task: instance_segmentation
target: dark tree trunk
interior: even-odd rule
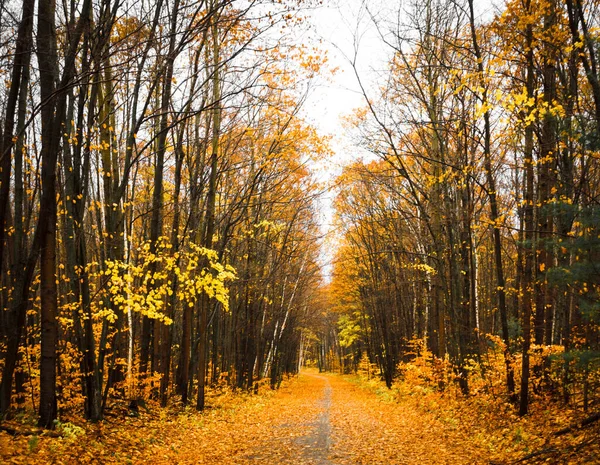
[[[534,253],[532,249],[534,240],[534,195],[533,146],[533,127],[530,123],[525,130],[524,162],[525,166],[525,190],[524,194],[525,238],[526,244],[524,250],[525,264],[521,291],[522,295],[522,320],[523,334],[521,388],[519,414],[523,416],[528,413],[529,401],[529,390],[530,362],[529,352],[531,345],[531,320],[534,279]],[[532,99],[534,86],[533,37],[532,25],[528,25],[526,33],[526,88],[528,97]],[[530,0],[527,1],[526,11],[530,10]]]
[[[82,7],[82,15],[68,45],[61,82],[57,88],[58,64],[56,47],[55,0],[40,0],[38,7],[38,24],[37,53],[39,66],[42,126],[42,147],[41,151],[42,169],[42,194],[40,204],[40,213],[36,233],[39,237],[39,243],[41,254],[40,266],[41,304],[41,338],[42,342],[40,372],[40,426],[48,428],[52,427],[57,414],[56,405],[56,369],[58,329],[56,319],[58,304],[56,277],[56,218],[57,214],[56,191],[56,170],[61,137],[66,111],[67,90],[75,73],[75,59],[83,28],[89,17],[90,0],[86,0]]]
[[[500,314],[503,341],[505,345],[504,358],[506,368],[507,388],[510,399],[515,400],[515,389],[514,372],[510,350],[510,338],[508,326],[508,314],[506,302],[506,287],[502,257],[502,247],[498,205],[496,191],[496,182],[493,172],[491,157],[491,132],[490,113],[488,109],[484,113],[484,165],[486,173],[487,191],[490,208],[490,218],[494,225],[493,232],[494,260],[496,276],[498,307]],[[484,72],[483,59],[477,38],[473,0],[469,0],[470,22],[471,33],[475,55],[478,65],[478,70],[483,80]],[[482,104],[487,108],[488,103],[487,90],[483,85]]]
[[[38,226],[40,233],[41,334],[40,391],[39,425],[50,429],[57,416],[56,381],[56,350],[58,336],[56,319],[58,302],[56,279],[56,217],[57,213],[56,196],[56,165],[58,153],[58,142],[55,135],[55,126],[61,126],[60,115],[55,115],[56,99],[55,93],[58,68],[56,45],[55,8],[54,0],[40,0],[38,4],[38,27],[37,50],[40,72],[40,93],[43,104],[41,112],[42,118],[42,147],[41,151],[42,169],[42,193]]]
[[[4,262],[5,225],[7,219],[11,174],[11,157],[14,133],[14,114],[19,105],[20,121],[25,114],[24,104],[26,100],[29,77],[29,66],[31,54],[34,8],[35,0],[24,0],[22,18],[17,31],[17,40],[11,78],[12,84],[9,91],[3,127],[0,132],[0,267]],[[12,260],[12,283],[13,293],[7,314],[8,329],[7,336],[7,344],[0,388],[0,419],[6,415],[10,407],[13,378],[18,356],[18,348],[25,323],[26,304],[29,282],[24,282],[24,262],[25,252],[23,248],[22,209],[23,192],[22,185],[22,153],[15,154],[15,237],[14,256]],[[21,120],[17,129],[22,130],[25,122]],[[22,134],[18,134],[19,145],[22,145]],[[26,291],[25,295],[20,291],[24,286]]]
[[[556,184],[557,132],[557,118],[548,111],[544,117],[542,124],[542,131],[538,166],[539,170],[538,186],[539,192],[539,197],[537,202],[540,207],[538,224],[540,245],[538,255],[539,267],[544,270],[540,278],[540,290],[536,307],[536,344],[553,345],[554,303],[552,287],[547,284],[546,273],[554,265],[553,224],[553,217],[551,206],[553,196],[552,191]],[[543,81],[545,102],[551,109],[556,99],[556,59],[557,53],[552,44],[547,44],[544,56]],[[544,20],[544,29],[548,31],[555,27],[557,14],[555,1],[552,1],[548,12]]]
[[[216,11],[216,2],[212,1],[211,6],[212,13],[211,24],[212,54],[212,93],[213,110],[212,121],[212,137],[210,163],[210,175],[208,184],[205,228],[203,246],[209,249],[213,249],[213,237],[215,230],[216,193],[218,174],[218,154],[220,146],[221,114],[220,71],[220,49],[218,23],[218,15]],[[199,342],[198,359],[198,390],[196,406],[197,410],[203,410],[205,406],[205,391],[206,357],[208,340],[207,335],[207,313],[210,299],[202,297],[201,302],[199,320],[199,331],[198,338]]]

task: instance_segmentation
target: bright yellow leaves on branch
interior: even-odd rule
[[[113,307],[123,312],[132,311],[140,313],[150,318],[159,320],[169,325],[173,322],[164,312],[167,298],[171,297],[175,289],[177,299],[182,305],[193,306],[199,297],[203,294],[215,299],[228,311],[229,293],[226,284],[235,278],[235,270],[230,266],[219,263],[217,253],[213,250],[200,247],[192,243],[189,244],[189,251],[175,253],[165,237],[159,239],[156,249],[153,253],[149,242],[145,242],[137,251],[137,259],[135,263],[127,263],[123,261],[106,261],[105,276],[109,279],[106,284]],[[102,317],[114,322],[118,317],[116,313],[108,307],[98,313],[96,317]],[[173,285],[173,279],[177,279],[177,286]]]
[[[524,86],[519,92],[515,92],[509,95],[503,102],[506,109],[510,112],[522,115],[524,127],[546,117],[561,118],[565,118],[565,110],[562,105],[555,101],[551,104],[545,101],[543,93],[538,92],[536,97],[528,97],[526,88]]]

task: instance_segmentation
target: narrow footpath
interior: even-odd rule
[[[208,409],[201,415],[193,411],[174,410],[157,416],[152,410],[136,418],[113,416],[101,424],[87,425],[83,434],[65,438],[40,437],[32,447],[32,438],[0,435],[0,463],[25,464],[170,464],[251,465],[314,465],[489,464],[486,454],[477,448],[470,439],[460,432],[458,425],[443,424],[430,413],[417,411],[409,405],[389,400],[340,376],[309,371],[288,382],[275,392],[267,390],[261,395],[222,394],[211,399]]]
[[[261,464],[353,465],[448,464],[488,464],[483,451],[479,450],[456,428],[440,422],[430,415],[396,402],[386,401],[371,391],[335,375],[306,372],[276,394],[263,408],[253,413],[244,425],[228,424],[223,426],[214,438],[222,447],[226,444],[235,445],[234,449],[223,453],[220,457],[197,456],[198,463]]]

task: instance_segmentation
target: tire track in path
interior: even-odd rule
[[[244,458],[249,463],[315,465],[335,465],[328,458],[331,445],[331,434],[330,413],[332,398],[332,388],[328,377],[309,373],[302,374],[300,378],[285,395],[285,400],[280,396],[276,396],[272,406],[266,408],[272,413],[276,408],[280,415],[280,422],[272,426],[270,437],[263,442],[260,447]]]
[[[297,439],[298,443],[302,446],[303,452],[304,460],[316,465],[332,465],[332,463],[328,458],[331,442],[331,435],[330,412],[332,397],[332,388],[328,378],[322,376],[308,375],[318,379],[324,381],[323,397],[316,402],[317,407],[320,411],[316,420],[311,424],[312,430],[310,434]]]

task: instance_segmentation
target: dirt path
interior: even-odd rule
[[[295,463],[320,465],[381,464],[467,464],[486,463],[481,454],[457,429],[440,423],[431,416],[395,402],[386,402],[373,393],[337,376],[304,373],[298,385],[293,389],[292,398],[302,400],[293,407],[293,415],[282,421],[270,439],[261,445],[262,453],[246,456],[252,463]]]
[[[263,463],[329,465],[334,464],[328,459],[331,443],[331,432],[330,413],[332,401],[332,388],[328,377],[311,374],[306,374],[292,386],[291,390],[276,396],[271,407],[276,408],[281,414],[279,424],[275,424],[267,437],[254,452],[241,458],[244,462],[255,463]]]
[[[331,434],[330,413],[332,397],[332,389],[328,378],[314,376],[317,378],[321,378],[324,382],[323,396],[316,402],[317,407],[320,413],[315,421],[310,425],[312,429],[307,436],[298,438],[298,442],[303,448],[303,461],[318,465],[329,465],[333,463],[328,460],[329,451],[331,444]]]
[[[323,465],[486,464],[486,458],[458,428],[435,420],[433,415],[417,411],[407,404],[386,401],[374,393],[338,376],[306,372],[274,393],[270,390],[260,396],[228,394],[213,398],[207,411],[200,416],[194,412],[178,410],[161,416],[153,412],[142,413],[139,418],[117,417],[102,424],[86,425],[84,434],[70,439],[43,437],[32,439],[25,436],[13,437],[0,433],[0,462],[18,464],[87,464],[147,464],[274,465]]]

